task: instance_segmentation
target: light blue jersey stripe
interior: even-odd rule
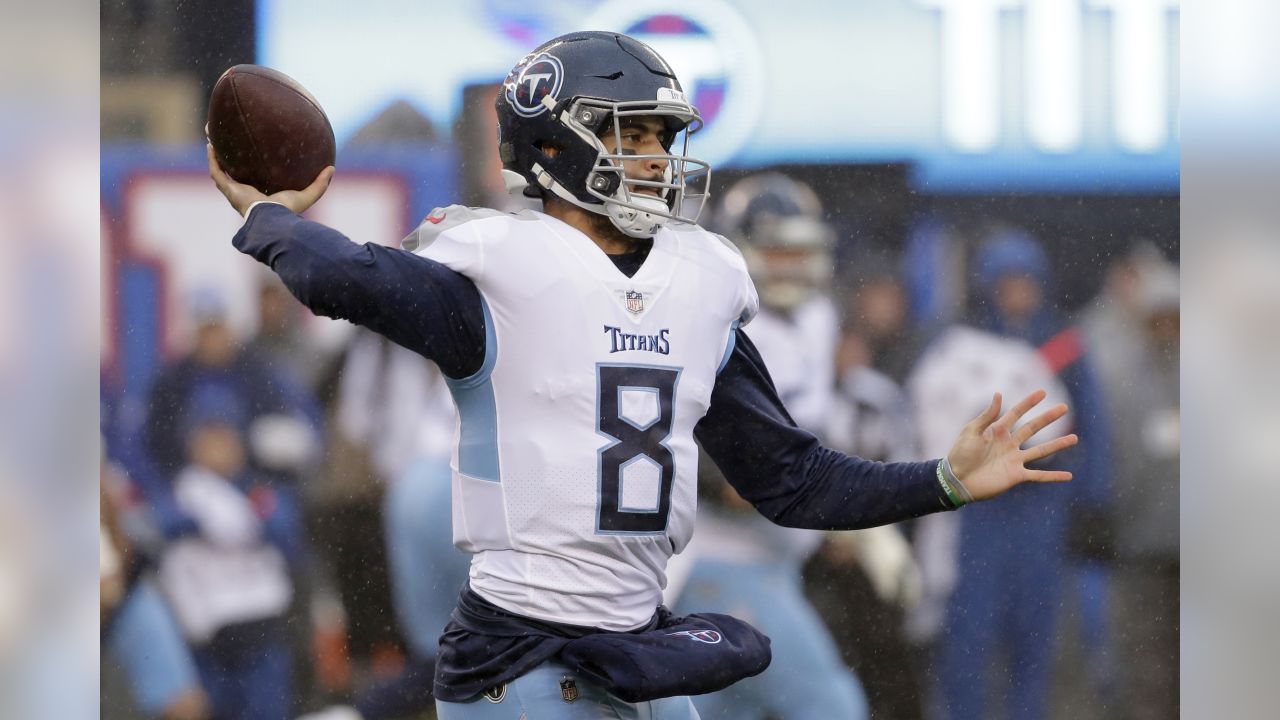
[[[718,376],[727,364],[730,357],[736,345],[737,331],[741,322],[735,321],[731,326],[729,334],[728,342],[720,363],[716,371]]]
[[[487,303],[482,296],[481,301],[486,331],[484,360],[481,369],[464,379],[445,379],[454,398],[460,418],[460,433],[458,453],[458,469],[462,473],[475,478],[496,482],[500,482],[500,467],[497,440],[496,403],[491,378],[497,355],[496,337],[493,320]]]

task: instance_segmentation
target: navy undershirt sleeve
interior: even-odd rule
[[[332,228],[306,220],[281,205],[267,203],[255,207],[233,241],[234,247],[274,269],[294,296],[317,314],[361,324],[436,362],[446,377],[463,378],[472,375],[482,367],[485,351],[485,326],[481,296],[473,282],[440,263],[402,250],[375,244],[356,244]]]
[[[880,463],[853,457],[822,446],[815,436],[797,427],[781,403],[757,349],[740,329],[733,349],[713,388],[709,412],[695,427],[695,437],[738,493],[772,521],[783,526],[831,530],[865,528],[899,521],[952,508],[935,476],[937,460],[914,463]]]

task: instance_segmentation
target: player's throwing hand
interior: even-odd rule
[[[1067,413],[1067,404],[1057,404],[1021,426],[1016,426],[1018,420],[1046,397],[1045,390],[1038,390],[1025,398],[1001,417],[1001,395],[996,392],[989,407],[980,415],[965,426],[947,457],[955,474],[975,500],[989,499],[1023,482],[1059,482],[1071,480],[1071,472],[1028,469],[1026,465],[1073,446],[1079,441],[1075,434],[1068,434],[1026,449],[1022,448],[1034,435]]]
[[[333,166],[325,167],[310,185],[302,190],[284,190],[268,196],[250,185],[240,183],[230,177],[220,166],[211,143],[207,148],[210,175],[217,187],[242,217],[255,202],[269,201],[281,204],[296,213],[301,213],[316,203],[327,190],[335,171]]]

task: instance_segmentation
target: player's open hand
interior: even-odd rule
[[[279,203],[296,213],[301,213],[316,203],[327,190],[335,171],[333,166],[325,167],[312,183],[304,190],[284,190],[268,196],[252,186],[238,182],[229,176],[221,167],[211,144],[207,144],[207,151],[210,175],[217,187],[242,217],[255,202],[268,201]]]
[[[977,501],[994,497],[1023,482],[1059,482],[1071,480],[1071,472],[1027,469],[1027,464],[1040,460],[1075,445],[1079,438],[1073,434],[1064,435],[1026,449],[1022,448],[1033,436],[1068,412],[1068,408],[1064,403],[1052,407],[1020,426],[1018,421],[1046,397],[1045,391],[1039,390],[1026,397],[1001,417],[1001,395],[996,393],[988,409],[966,425],[947,457],[955,474]]]

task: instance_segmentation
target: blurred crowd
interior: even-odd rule
[[[1040,387],[1073,407],[1069,422],[1083,441],[1063,462],[1076,476],[1068,485],[1021,489],[1000,500],[895,526],[851,533],[782,532],[751,512],[705,461],[696,541],[673,564],[667,602],[680,611],[727,611],[757,624],[774,639],[775,661],[768,673],[698,703],[704,718],[1171,718],[1178,713],[1179,286],[1177,266],[1139,238],[1096,266],[1103,279],[1098,296],[1067,311],[1048,252],[1030,232],[1000,224],[948,240],[957,291],[948,312],[923,313],[913,305],[909,260],[897,254],[856,255],[840,275],[833,257],[842,241],[812,190],[787,176],[761,172],[728,189],[708,225],[734,240],[745,253],[762,296],[762,315],[748,327],[793,418],[833,447],[883,462],[942,456],[957,428],[978,413],[996,390],[1013,399]],[[446,381],[429,362],[361,329],[336,352],[308,337],[302,308],[273,277],[262,277],[256,335],[237,338],[227,321],[227,299],[207,290],[185,299],[195,332],[187,350],[157,371],[145,399],[123,398],[111,377],[103,377],[101,507],[102,716],[179,719],[428,717],[436,641],[466,575],[467,557],[451,546],[449,462],[456,420]]]

